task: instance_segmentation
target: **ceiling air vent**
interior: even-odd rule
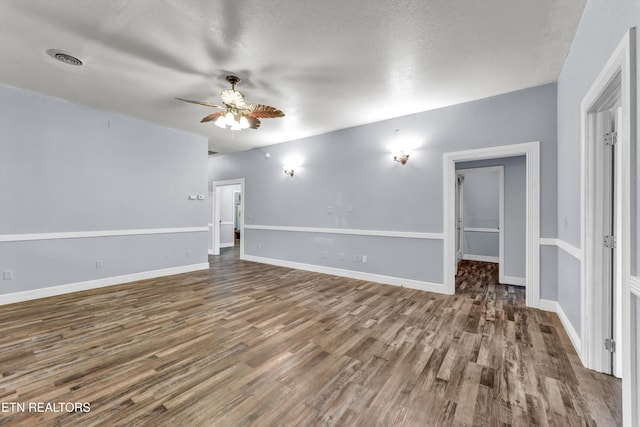
[[[80,66],[84,65],[83,61],[82,61],[74,56],[66,53],[62,51],[54,49],[51,49],[46,52],[55,59],[68,65]]]

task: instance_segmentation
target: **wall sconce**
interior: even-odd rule
[[[284,174],[289,175],[287,176],[294,177],[294,170],[297,170],[299,172],[303,164],[302,158],[295,154],[286,156],[283,160],[282,166]]]
[[[406,164],[409,158],[409,154],[405,154],[404,152],[400,152],[398,155],[394,155],[393,159],[395,160],[393,161],[399,162],[403,165]]]
[[[408,154],[403,151],[397,151],[393,156],[393,160],[396,162],[400,162],[402,165],[406,164],[409,158],[409,154]],[[394,151],[398,149],[398,145],[400,144],[398,140],[398,135],[399,129],[394,130],[394,145],[396,148]]]

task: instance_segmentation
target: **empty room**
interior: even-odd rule
[[[640,303],[638,189],[638,0],[432,0],[384,1],[65,0],[3,0],[0,9],[0,426],[407,426],[640,425]]]

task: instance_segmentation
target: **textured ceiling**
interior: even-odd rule
[[[208,136],[210,150],[226,153],[258,147],[504,93],[557,80],[587,0],[406,0],[399,2],[372,0],[274,0],[264,1],[232,0],[1,0],[0,11],[0,84],[28,89],[102,110],[112,111],[167,126]],[[218,103],[220,91],[229,87],[225,75],[236,74],[244,80],[238,85],[248,102],[270,104],[285,111],[286,118],[263,119],[261,128],[233,132],[198,122],[212,109],[174,100],[179,97]],[[86,62],[82,68],[56,62],[45,51],[56,48],[74,55]]]

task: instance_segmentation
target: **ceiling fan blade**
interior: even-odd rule
[[[259,128],[261,123],[259,119],[257,117],[245,116],[247,119],[250,125],[250,128],[254,129],[258,129]]]
[[[246,105],[245,101],[244,96],[241,92],[231,89],[226,89],[221,92],[221,96],[222,102],[226,105],[238,107],[242,108]]]
[[[199,105],[201,105],[215,108],[219,108],[224,109],[222,106],[215,104],[202,101],[198,101],[185,99],[181,98],[174,98],[181,101]]]
[[[215,112],[211,114],[204,117],[201,121],[201,123],[209,122],[214,120],[224,114],[223,110],[219,112]]]
[[[250,112],[245,115],[252,117],[269,118],[285,117],[285,113],[274,107],[266,105],[260,104],[249,104],[246,109]]]

